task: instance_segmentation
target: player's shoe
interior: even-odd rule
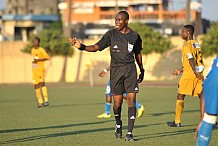
[[[115,137],[119,139],[122,139],[122,124],[118,125],[116,123],[115,128]]]
[[[110,118],[111,116],[111,114],[108,114],[104,113],[99,115],[98,114],[97,118]]]
[[[43,103],[38,103],[37,107],[39,107],[37,108],[43,107]]]
[[[170,127],[181,127],[181,123],[176,124],[174,120],[173,122],[167,122],[167,125]]]
[[[134,141],[133,135],[131,134],[126,134],[125,140],[128,141]]]
[[[49,103],[48,102],[44,102],[43,105],[45,106],[49,106]]]
[[[145,109],[144,105],[140,105],[142,106],[137,110],[137,116],[138,118],[142,116],[145,110]]]

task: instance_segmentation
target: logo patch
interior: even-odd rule
[[[132,52],[133,48],[134,45],[129,43],[128,41],[128,52]]]
[[[200,137],[206,141],[210,140],[208,139],[210,138],[203,135],[200,135]]]
[[[121,125],[117,125],[116,123],[116,127],[119,128],[121,128]]]
[[[194,43],[192,44],[194,48],[200,48],[200,45],[198,43]]]
[[[131,116],[130,119],[135,119],[135,116]]]
[[[116,45],[112,48],[117,49],[119,47]]]

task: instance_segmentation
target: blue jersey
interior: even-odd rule
[[[204,82],[203,87],[204,92],[205,106],[205,112],[209,114],[218,114],[218,55],[215,60],[213,62],[211,71],[208,74]]]

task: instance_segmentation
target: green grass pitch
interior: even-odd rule
[[[186,97],[184,111],[182,117],[182,128],[171,128],[166,125],[166,121],[173,121],[174,117],[174,113],[177,91],[177,87],[148,87],[144,86],[140,87],[140,92],[137,96],[137,100],[145,106],[146,110],[144,114],[141,118],[136,118],[135,127],[133,131],[134,137],[137,140],[133,142],[126,142],[124,139],[120,140],[116,139],[114,135],[114,126],[115,122],[113,117],[109,119],[97,119],[96,115],[103,113],[104,109],[105,95],[104,96],[105,87],[92,87],[58,86],[48,85],[49,98],[50,102],[50,107],[36,108],[36,100],[33,87],[31,86],[6,86],[0,85],[0,145],[33,145],[54,146],[58,145],[65,146],[69,145],[76,146],[117,146],[127,145],[161,146],[192,146],[196,145],[193,139],[196,127],[199,121],[199,101],[197,97]],[[123,131],[123,136],[125,136],[127,129],[127,106],[124,100],[122,109]],[[218,134],[218,126],[213,131],[213,135],[210,146],[217,146],[218,142],[217,138]]]

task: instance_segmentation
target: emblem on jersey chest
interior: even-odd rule
[[[128,41],[128,52],[132,52],[134,45],[129,43]]]
[[[200,48],[200,45],[198,43],[194,43],[192,44],[194,48]]]

